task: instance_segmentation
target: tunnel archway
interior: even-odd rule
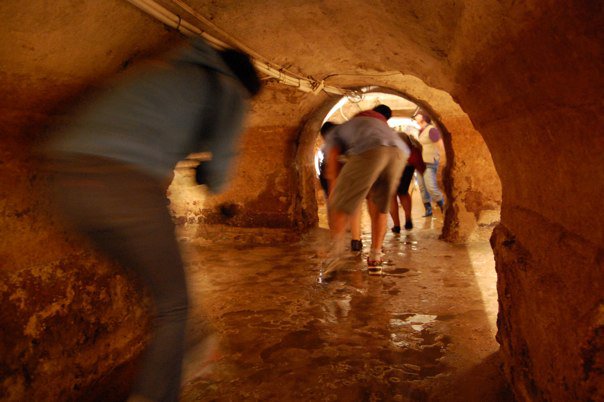
[[[355,89],[348,94],[341,97],[324,118],[322,123],[329,122],[336,124],[342,124],[348,121],[358,113],[372,108],[380,104],[387,105],[392,111],[392,116],[388,121],[388,125],[396,131],[404,133],[416,139],[421,128],[412,116],[420,109],[419,105],[408,99],[403,95],[387,88],[369,87]],[[450,150],[446,150],[442,138],[436,144],[440,154],[438,169],[438,176],[439,188],[444,189],[443,182],[448,182],[448,177],[442,173],[451,171],[447,169],[447,154],[450,154]],[[322,136],[317,136],[315,155],[315,167],[319,176],[319,163],[324,157],[321,147],[324,142]],[[325,213],[325,196],[317,196],[317,202],[319,206],[319,216],[323,217]],[[416,182],[413,178],[410,192],[419,191]],[[442,128],[440,123],[435,120],[433,123],[443,132],[448,132]],[[443,191],[448,202],[453,202],[451,196]],[[421,197],[414,202],[422,203]],[[443,215],[438,214],[439,219],[443,219]],[[435,214],[430,220],[437,219]],[[322,194],[323,190],[317,192]]]
[[[381,93],[406,99],[431,113],[442,132],[446,158],[446,164],[442,174],[447,199],[451,201],[446,213],[442,236],[446,240],[454,242],[463,242],[469,239],[478,226],[493,226],[499,219],[499,210],[501,202],[501,185],[489,151],[480,134],[473,127],[467,116],[448,94],[429,87],[415,78],[401,75],[394,78],[390,76],[388,81],[390,86],[377,85],[375,81],[349,88],[355,93]],[[306,183],[312,180],[315,148],[319,129],[325,117],[341,99],[332,97],[327,99],[312,112],[301,129],[296,154],[301,196],[299,201],[300,209],[304,210],[306,205],[309,210],[301,214],[305,216],[314,216],[317,203],[315,194]],[[448,122],[452,124],[452,128],[447,127]],[[309,220],[314,225],[315,219]]]
[[[602,316],[601,312],[603,215],[599,214],[602,189],[595,186],[601,175],[593,166],[601,166],[602,136],[572,134],[602,128],[601,105],[602,4],[584,1],[529,3],[487,0],[482,2],[450,1],[439,4],[438,13],[419,1],[376,4],[369,13],[354,3],[318,6],[314,3],[287,2],[258,5],[252,2],[198,3],[197,9],[236,36],[248,38],[262,52],[318,78],[336,72],[366,74],[372,78],[334,76],[324,79],[329,83],[353,87],[375,82],[414,95],[431,105],[451,132],[468,122],[483,134],[504,187],[501,223],[493,238],[500,284],[501,317],[499,337],[506,360],[505,371],[518,396],[528,400],[584,400],[602,395]],[[78,93],[100,76],[111,75],[138,56],[171,41],[181,40],[170,30],[122,1],[90,3],[59,2],[34,4],[25,8],[19,1],[3,1],[0,10],[6,18],[0,30],[4,33],[2,84],[5,89],[2,101],[3,237],[0,254],[6,264],[3,298],[15,315],[6,318],[7,337],[22,336],[20,323],[39,317],[44,325],[45,309],[64,297],[63,288],[56,286],[52,274],[65,258],[72,258],[61,278],[69,285],[99,283],[98,270],[90,268],[83,277],[78,272],[90,263],[75,242],[69,242],[47,213],[45,200],[32,195],[41,184],[29,149],[48,124],[53,106]],[[273,132],[287,137],[287,145],[298,142],[297,127],[315,109],[317,101],[272,87],[263,100],[288,103],[290,98],[297,102],[289,111],[296,125],[281,129],[286,119],[271,112],[270,107],[255,106],[252,134],[245,141],[246,150],[262,145],[252,137]],[[274,217],[273,223],[295,226],[295,222],[313,219],[300,213],[311,209],[285,197],[284,205],[298,205],[300,209],[269,211],[274,192],[245,193],[245,201],[259,199],[255,221],[238,223],[257,224],[257,217]],[[415,76],[448,92],[467,114],[439,107],[429,95],[414,86]],[[249,183],[273,183],[278,190],[300,188],[278,173],[263,181],[249,169],[242,171]],[[392,81],[377,66],[407,74],[408,83]],[[53,311],[76,314],[87,307],[67,302]],[[284,145],[270,148],[292,160],[292,148]],[[28,334],[19,340],[25,349],[40,340]],[[30,291],[38,297],[35,304],[21,304]],[[483,196],[470,190],[465,196],[471,204]],[[452,238],[464,238],[464,228],[453,228]],[[360,32],[355,22],[362,19],[371,30]],[[266,30],[290,33],[279,37],[260,34]],[[36,367],[15,359],[25,373]],[[467,209],[458,211],[462,216],[475,215]],[[260,160],[259,169],[273,169]],[[42,244],[46,247],[32,250],[31,244]],[[18,356],[19,348],[6,352]],[[37,371],[38,379],[49,372]],[[463,183],[469,176],[457,175]]]

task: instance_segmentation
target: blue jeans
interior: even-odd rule
[[[437,202],[443,200],[443,196],[442,192],[439,188],[437,182],[437,177],[438,163],[426,163],[426,169],[423,175],[419,173],[417,174],[418,184],[421,196],[424,203]]]

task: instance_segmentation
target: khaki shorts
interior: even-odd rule
[[[388,213],[390,200],[399,183],[405,163],[403,151],[395,147],[381,146],[358,155],[350,156],[339,174],[328,205],[332,210],[352,214],[367,195],[377,206],[382,213]]]

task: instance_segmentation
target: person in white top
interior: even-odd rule
[[[417,175],[419,188],[426,211],[424,217],[428,217],[433,215],[431,203],[432,201],[436,202],[442,213],[444,206],[444,199],[443,194],[438,186],[437,179],[437,172],[440,159],[439,142],[441,139],[440,131],[432,123],[432,119],[425,111],[420,109],[415,115],[414,119],[420,126],[420,131],[418,137],[419,142],[422,144],[422,158],[426,165],[425,173]]]

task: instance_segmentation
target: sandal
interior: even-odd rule
[[[368,273],[371,275],[381,275],[382,271],[383,260],[380,258],[372,259],[368,257],[367,262],[368,269]]]

